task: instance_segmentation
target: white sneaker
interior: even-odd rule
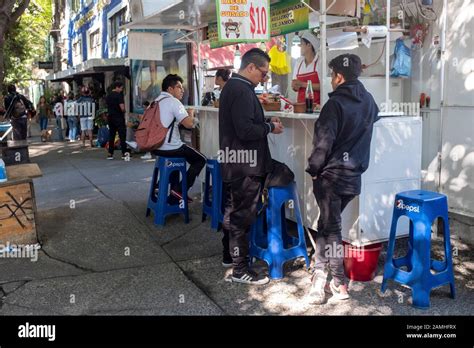
[[[333,295],[332,299],[339,300],[346,300],[350,298],[349,294],[348,293],[347,285],[344,285],[340,284],[337,288],[334,283],[334,279],[332,279],[329,285],[330,287],[330,289]]]
[[[146,160],[152,159],[152,156],[150,152],[147,152],[145,155],[141,156],[141,159]]]
[[[313,273],[312,278],[312,282],[310,290],[306,297],[308,302],[315,304],[322,304],[325,299],[325,293],[324,289],[327,281],[327,273],[323,271],[318,269]]]

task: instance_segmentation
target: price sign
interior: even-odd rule
[[[218,40],[222,42],[258,42],[270,40],[270,21],[269,0],[216,0],[217,16],[218,20],[217,24],[218,28]]]

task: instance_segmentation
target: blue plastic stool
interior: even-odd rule
[[[388,248],[381,291],[386,292],[388,278],[411,287],[414,307],[425,309],[430,307],[430,293],[433,288],[450,283],[451,297],[455,299],[455,287],[452,261],[449,227],[447,197],[439,193],[420,190],[413,190],[396,194]],[[406,216],[410,219],[409,236],[409,246],[407,256],[394,259],[393,257],[396,235],[397,223],[400,216]],[[434,220],[439,217],[443,220],[445,258],[444,262],[430,259],[431,243],[431,227]],[[401,270],[403,266],[407,266],[407,271]],[[431,268],[438,273],[432,275]]]
[[[220,164],[217,159],[207,159],[207,162],[205,176],[205,185],[202,209],[202,222],[205,221],[207,216],[211,216],[211,228],[218,231],[223,221],[224,212],[223,205],[223,186],[220,167]],[[210,193],[212,189],[212,198],[211,200]]]
[[[166,216],[178,213],[183,213],[185,218],[185,223],[189,223],[188,200],[187,202],[186,160],[183,158],[173,158],[160,156],[156,160],[152,178],[150,190],[147,207],[146,216],[150,216],[150,211],[154,212],[155,217],[154,221],[156,225],[164,226]],[[177,204],[171,205],[168,202],[168,197],[170,174],[175,171],[180,171],[182,178],[181,183],[183,200]],[[158,192],[156,192],[156,188],[158,188]]]
[[[251,226],[250,253],[251,258],[255,257],[264,260],[268,264],[269,270],[269,275],[271,279],[280,279],[284,277],[283,265],[288,261],[300,257],[304,257],[306,262],[306,266],[309,267],[310,263],[307,251],[304,230],[300,210],[296,186],[294,182],[285,187],[270,187],[268,193],[268,205],[266,211],[266,219],[267,229],[264,228],[263,213],[258,216],[256,222]],[[298,238],[290,237],[287,232],[285,213],[285,203],[289,201],[293,201],[298,229]]]

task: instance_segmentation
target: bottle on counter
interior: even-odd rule
[[[307,82],[306,93],[306,100],[305,98],[306,104],[306,113],[313,113],[314,97],[313,89],[312,88],[312,84],[311,80],[308,80]]]

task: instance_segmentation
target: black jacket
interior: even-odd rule
[[[306,170],[311,176],[321,176],[333,182],[335,190],[340,194],[359,194],[361,187],[361,174],[367,170],[370,157],[370,146],[373,130],[373,125],[379,118],[378,114],[379,110],[372,96],[359,80],[348,81],[337,87],[335,91],[329,94],[330,99],[324,106],[314,127],[313,150],[308,160],[309,164]]]
[[[263,109],[254,91],[255,86],[249,80],[238,74],[233,74],[222,90],[219,102],[219,139],[220,149],[219,153],[223,182],[230,182],[248,176],[264,176],[271,171],[272,163],[267,136],[275,128],[272,123],[265,120]],[[251,158],[241,156],[255,156],[256,164],[244,160]],[[231,156],[233,152],[235,161]]]

